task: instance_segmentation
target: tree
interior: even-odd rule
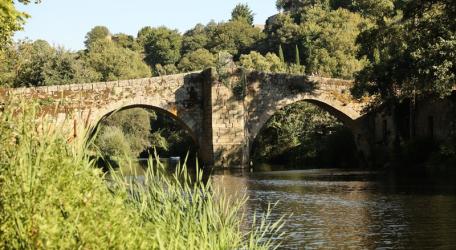
[[[279,18],[283,20],[272,30],[273,39],[280,39],[287,47],[286,57],[290,61],[297,58],[296,51],[296,45],[304,50],[302,52],[306,60],[304,64],[308,73],[312,73],[328,77],[334,77],[352,79],[355,73],[363,68],[367,62],[363,57],[357,58],[358,47],[356,43],[356,39],[358,35],[364,28],[368,26],[369,22],[360,15],[341,8],[334,10],[326,10],[320,7],[310,7],[302,10],[300,19],[302,23],[296,24],[291,17],[284,14]]]
[[[292,53],[295,45],[298,41],[300,36],[300,28],[299,24],[295,22],[291,15],[288,13],[281,13],[269,18],[266,23],[265,27],[264,32],[267,36],[265,40],[269,51],[275,51],[278,43],[282,47],[285,61],[292,62],[294,54]]]
[[[248,23],[249,25],[253,25],[254,18],[254,14],[252,12],[250,8],[247,4],[237,4],[233,10],[231,14],[231,21],[242,21]]]
[[[301,65],[300,58],[300,54],[299,49],[297,44],[295,47],[295,61],[296,65]]]
[[[181,56],[180,52],[182,44],[182,37],[178,31],[169,29],[165,27],[158,27],[145,30],[143,35],[145,41],[144,46],[146,58],[145,59],[149,65],[154,66],[157,64],[165,65],[170,64],[174,64],[178,62]]]
[[[140,108],[133,108],[119,111],[112,114],[101,122],[99,131],[94,143],[101,151],[102,155],[106,158],[127,156],[133,158],[144,157],[156,149],[161,157],[168,157],[172,155],[177,155],[185,157],[189,149],[194,153],[196,152],[192,148],[192,141],[190,136],[171,118],[165,115],[161,115],[151,110],[147,110]]]
[[[235,58],[239,57],[241,53],[248,53],[252,48],[255,43],[263,38],[263,34],[259,28],[253,27],[246,22],[238,21],[232,21],[228,22],[219,24],[210,31],[210,37],[206,48],[213,53],[217,53],[221,51],[226,51],[235,56]]]
[[[264,36],[260,29],[256,28],[244,21],[236,19],[230,20],[232,21],[219,23],[211,22],[205,26],[200,24],[195,27],[184,34],[182,46],[182,53],[184,54],[204,48],[214,54],[216,54],[222,51],[226,51],[238,59],[240,55],[244,53],[248,53],[253,50],[255,45],[264,38]]]
[[[17,10],[12,0],[2,0],[0,3],[0,50],[3,50],[6,46],[10,44],[11,38],[16,31],[21,30],[26,20],[30,16],[26,13]],[[24,4],[28,4],[32,1],[28,0],[19,0],[20,3]],[[39,3],[40,1],[36,0],[35,3]]]
[[[181,53],[184,55],[190,52],[197,51],[195,50],[206,48],[209,40],[210,38],[208,32],[209,28],[207,28],[202,24],[198,24],[193,28],[184,33],[183,37]],[[210,24],[208,24],[208,27],[210,27]]]
[[[279,45],[279,57],[282,62],[285,62],[284,55],[282,47],[282,45]]]
[[[102,40],[110,39],[111,38],[111,34],[108,28],[104,26],[96,26],[93,28],[86,34],[84,43],[87,49],[90,49],[91,45],[96,42]]]
[[[98,81],[106,81],[124,79],[141,78],[150,76],[151,74],[150,68],[144,63],[139,53],[117,46],[114,42],[107,40],[100,40],[93,43],[89,51],[85,54],[83,56],[84,63],[89,67],[93,68],[98,74]]]
[[[293,12],[298,12],[304,8],[307,7],[318,6],[322,7],[326,9],[329,9],[332,1],[328,0],[277,0],[276,3],[276,7],[280,10],[288,11]],[[336,2],[338,1],[333,1]]]
[[[98,74],[91,68],[86,66],[80,58],[80,56],[74,53],[68,51],[63,48],[55,48],[55,52],[54,56],[50,62],[48,62],[47,66],[44,70],[44,79],[45,85],[59,85],[64,84],[87,83],[97,81]]]
[[[0,50],[0,87],[10,87],[13,85],[15,74],[14,66],[13,59],[14,61],[15,52],[14,50],[7,47],[3,50]]]
[[[144,49],[145,43],[146,45],[147,36],[152,32],[153,28],[149,26],[148,26],[141,28],[138,32],[137,37],[136,39],[139,46]]]
[[[298,13],[304,9],[310,7],[318,7],[322,8],[326,10],[335,10],[339,8],[343,8],[350,9],[356,6],[357,2],[374,1],[377,0],[276,0],[276,7],[280,10],[282,10],[294,13]]]
[[[200,70],[211,67],[215,65],[215,56],[207,50],[205,49],[199,49],[197,50],[189,53],[183,56],[178,65],[179,70],[186,72],[191,71]]]
[[[251,54],[245,55],[241,55],[239,62],[240,66],[250,70],[254,70],[259,71],[266,72],[270,71],[270,64],[260,53],[253,51],[249,53]]]
[[[394,15],[395,9],[395,2],[400,3],[396,0],[356,0],[358,1],[353,1],[353,9],[355,10],[364,16],[369,18],[376,19],[389,16]]]
[[[399,14],[379,17],[375,26],[361,34],[358,40],[361,47],[360,56],[366,56],[371,63],[358,74],[353,92],[357,97],[366,94],[379,94],[385,102],[389,100],[393,101],[423,95],[430,95],[445,96],[450,94],[456,81],[456,57],[454,51],[456,51],[456,2],[449,0],[437,0],[433,1],[410,1],[401,5],[397,4],[394,12]]]

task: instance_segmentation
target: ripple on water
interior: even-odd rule
[[[230,193],[244,190],[250,198],[246,205],[246,212],[251,215],[247,219],[251,222],[255,212],[259,217],[267,208],[269,203],[279,202],[272,212],[271,217],[274,221],[286,214],[290,215],[282,229],[284,235],[282,247],[290,249],[332,249],[373,249],[377,248],[388,249],[410,248],[415,249],[431,249],[438,247],[445,249],[456,248],[456,196],[452,194],[426,194],[414,191],[413,187],[405,192],[396,191],[397,186],[393,183],[375,179],[376,173],[363,171],[307,170],[305,171],[272,172],[233,177],[225,176],[222,185]]]

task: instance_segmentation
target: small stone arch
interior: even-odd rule
[[[131,105],[125,106],[115,110],[113,110],[107,113],[100,118],[96,120],[98,120],[98,121],[92,124],[90,128],[94,129],[99,126],[100,123],[106,118],[113,114],[113,113],[134,108],[140,108],[149,109],[165,115],[170,117],[174,120],[184,129],[190,134],[196,144],[198,144],[198,138],[192,128],[184,121],[173,113],[167,110],[154,106],[147,105],[141,104],[135,104]]]
[[[196,125],[196,123],[192,121],[187,121],[180,117],[176,111],[171,105],[166,107],[159,107],[149,103],[148,104],[142,103],[132,103],[134,104],[120,105],[111,105],[107,108],[101,109],[95,114],[94,114],[90,120],[89,126],[91,137],[94,136],[101,122],[106,118],[113,114],[113,113],[134,108],[140,108],[149,109],[164,115],[172,118],[176,122],[190,135],[197,150],[200,151],[201,149],[201,143],[198,135],[195,131],[196,127],[191,127]]]

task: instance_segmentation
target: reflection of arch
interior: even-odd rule
[[[200,149],[200,144],[197,136],[193,129],[182,119],[171,111],[153,105],[147,104],[130,104],[113,109],[105,110],[97,112],[100,113],[95,116],[90,125],[93,132],[95,132],[102,121],[114,113],[129,109],[136,108],[140,108],[149,109],[157,112],[171,118],[178,123],[180,127],[184,129],[191,137],[196,147]]]

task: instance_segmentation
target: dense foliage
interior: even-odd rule
[[[220,52],[229,52],[239,64],[250,69],[259,69],[268,68],[265,63],[273,65],[268,71],[277,72],[308,73],[332,77],[351,78],[368,63],[366,57],[356,58],[359,46],[356,42],[357,35],[373,25],[373,14],[364,11],[377,6],[371,0],[352,2],[340,1],[278,1],[277,6],[285,11],[270,18],[267,22],[264,31],[253,25],[254,14],[247,4],[239,4],[234,7],[229,21],[219,23],[212,21],[205,25],[199,24],[182,34],[166,27],[145,27],[139,30],[136,37],[122,33],[112,34],[106,26],[96,26],[87,33],[85,41],[86,49],[78,52],[67,51],[62,48],[47,47],[36,55],[36,49],[23,49],[24,46],[34,47],[35,42],[22,41],[10,46],[3,44],[7,49],[0,57],[14,59],[0,61],[0,84],[11,86],[23,86],[65,84],[70,82],[77,83],[87,81],[104,81],[143,77],[154,75],[174,74],[179,72],[198,70],[215,65],[216,58]],[[33,71],[23,75],[19,69],[34,67]],[[281,66],[277,60],[276,56],[280,58]]]
[[[456,81],[456,2],[449,0],[423,1],[398,1],[394,2],[393,9],[388,8],[380,12],[374,27],[363,32],[357,40],[361,46],[360,55],[369,57],[370,64],[360,72],[357,78],[357,85],[354,90],[354,94],[360,96],[364,94],[379,94],[383,100],[394,100],[416,96],[448,96],[453,88]]]
[[[53,47],[43,40],[29,41],[20,41],[12,45],[7,46],[3,51],[0,51],[0,67],[0,85],[4,85],[13,87],[30,86],[43,86],[76,83],[117,80],[122,79],[141,78],[151,76],[151,70],[143,60],[141,53],[133,49],[137,47],[127,43],[121,34],[112,37],[108,29],[102,26],[97,26],[90,31],[86,37],[86,43],[87,49],[75,53],[60,47]]]
[[[95,81],[109,81],[123,79],[143,78],[151,76],[151,70],[143,61],[139,53],[129,49],[120,46],[109,40],[101,40],[93,43],[88,51],[82,55],[82,59],[87,68],[97,73],[96,76]]]
[[[365,29],[370,25],[370,21],[364,17],[359,13],[344,8],[330,9],[318,4],[306,4],[296,10],[280,13],[268,19],[265,29],[267,36],[264,45],[267,51],[275,52],[280,54],[279,49],[283,48],[284,59],[288,62],[292,62],[304,65],[307,73],[330,77],[352,79],[357,71],[361,70],[367,62],[364,58],[357,58],[358,45],[356,43],[356,39],[359,33]]]

